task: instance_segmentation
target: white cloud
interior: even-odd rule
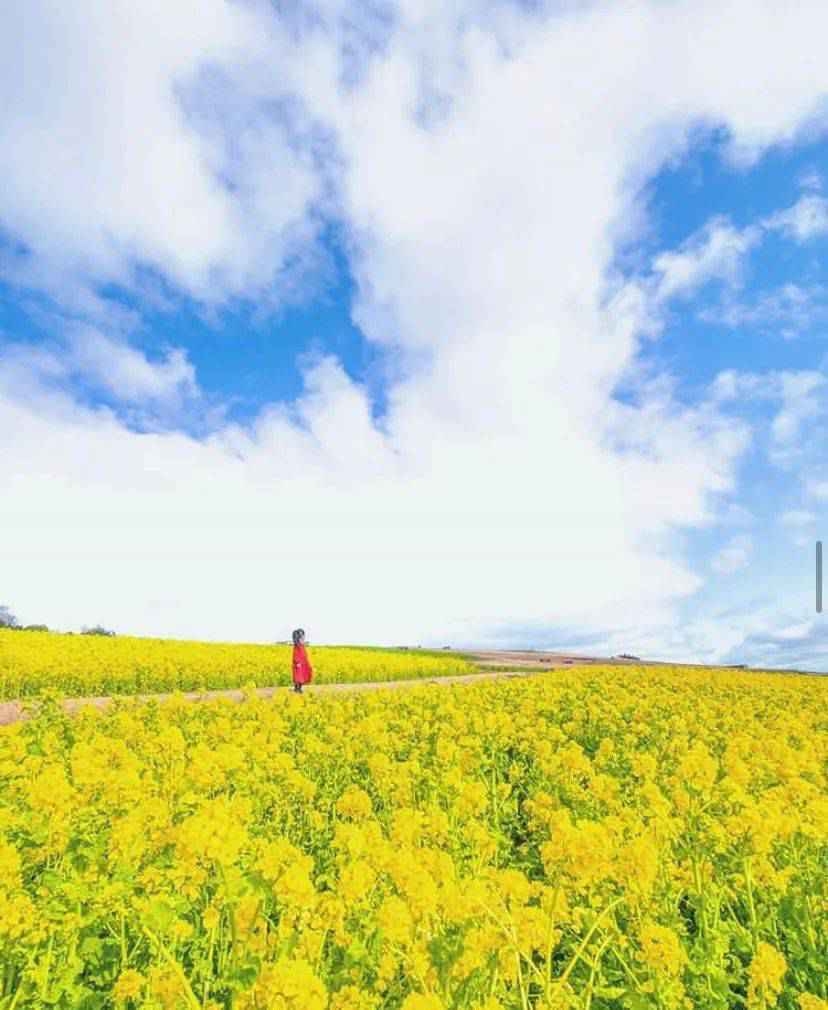
[[[817,518],[814,513],[803,510],[792,510],[782,514],[779,518],[779,522],[784,525],[796,527],[807,526],[816,522]]]
[[[718,518],[718,521],[723,525],[740,526],[749,525],[755,522],[755,516],[747,508],[733,502],[728,504]]]
[[[771,230],[779,230],[788,237],[800,242],[805,242],[811,239],[828,235],[828,199],[817,195],[807,195],[801,197],[794,205],[773,215],[764,222],[765,227]]]
[[[723,219],[717,218],[709,222],[699,233],[692,236],[678,252],[663,252],[656,257],[653,263],[654,272],[659,275],[656,297],[660,301],[681,296],[687,297],[708,281],[716,279],[722,280],[735,287],[740,282],[746,254],[761,240],[761,229],[755,226],[742,230],[735,229]]]
[[[828,293],[823,285],[804,286],[787,282],[778,289],[762,293],[751,302],[741,301],[727,295],[719,305],[701,310],[697,315],[701,320],[734,328],[751,328],[755,331],[777,333],[786,340],[791,340],[828,318]]]
[[[735,489],[735,466],[751,442],[748,424],[723,416],[715,399],[692,407],[679,402],[669,376],[648,377],[637,361],[641,337],[658,331],[649,297],[631,285],[604,304],[616,242],[641,224],[640,186],[704,124],[727,126],[736,157],[797,137],[828,84],[821,48],[828,17],[821,4],[790,11],[752,1],[557,6],[555,16],[527,15],[503,6],[405,5],[396,30],[347,87],[340,81],[344,4],[326,3],[321,24],[296,41],[266,10],[212,0],[208,6],[27,7],[3,17],[30,20],[29,38],[66,43],[21,47],[18,32],[3,32],[14,115],[3,121],[4,226],[36,252],[19,276],[70,297],[84,282],[129,280],[136,259],[201,300],[258,295],[275,277],[280,297],[303,275],[277,279],[295,254],[313,264],[318,206],[342,216],[358,290],[353,318],[398,367],[382,431],[372,424],[367,396],[329,356],[305,364],[306,391],[296,404],[269,407],[250,429],[226,424],[201,441],[176,432],[130,433],[110,411],[89,411],[47,384],[35,397],[0,396],[3,507],[17,534],[3,570],[21,618],[73,625],[99,620],[122,629],[218,637],[280,638],[299,620],[314,641],[486,641],[497,624],[543,628],[560,623],[663,643],[679,623],[675,605],[704,584],[676,549],[675,529],[710,523],[712,497]],[[662,297],[687,293],[708,277],[733,282],[754,236],[718,221],[701,242],[659,260]],[[144,366],[120,346],[111,380],[121,394],[194,382],[182,358]],[[643,393],[640,406],[617,403],[609,394],[626,373]],[[64,144],[78,155],[63,178],[43,169],[58,163]],[[83,356],[85,374],[104,378],[94,348]],[[357,8],[357,33],[383,32]],[[180,605],[159,612],[159,587]],[[286,110],[279,102],[294,89],[299,100]],[[39,70],[22,76],[18,59]]]
[[[820,191],[823,187],[823,181],[822,176],[814,167],[803,171],[798,180],[799,187],[807,191]]]
[[[220,84],[198,78],[202,68],[229,66],[257,55],[263,42],[262,23],[246,6],[221,0],[131,3],[57,5],[41,0],[6,8],[0,18],[0,86],[5,97],[0,115],[0,166],[4,180],[0,200],[0,224],[30,251],[26,256],[5,251],[0,268],[10,279],[47,288],[67,303],[84,304],[95,282],[139,283],[133,269],[137,263],[161,272],[168,281],[207,302],[268,284],[314,234],[308,210],[320,194],[320,183],[305,154],[292,150],[285,126],[251,105],[237,112],[224,108],[223,134],[210,130],[210,114],[223,96]],[[280,61],[279,40],[273,37],[270,57]]]
[[[87,377],[119,399],[129,402],[176,399],[183,395],[197,395],[198,391],[194,369],[182,349],[173,349],[167,352],[165,360],[157,363],[150,362],[143,353],[88,326],[81,326],[74,333],[72,343],[72,364]]]
[[[753,548],[752,538],[747,535],[739,535],[731,539],[729,543],[720,550],[711,561],[711,569],[715,572],[721,574],[730,574],[743,569],[748,565]]]
[[[10,406],[43,413],[56,424],[73,424],[77,416],[77,396],[82,395],[107,404],[97,415],[103,423],[117,420],[132,430],[163,431],[183,429],[202,434],[223,426],[229,404],[204,395],[196,380],[194,367],[181,348],[168,348],[153,360],[129,343],[125,334],[106,334],[86,324],[65,325],[61,338],[39,344],[15,343],[0,344],[0,403],[5,399]]]
[[[802,372],[798,373],[783,373],[780,377],[783,406],[773,419],[771,426],[772,435],[776,444],[783,447],[788,446],[800,439],[804,423],[821,415],[825,410],[825,394],[826,380],[824,376],[813,372]]]
[[[775,636],[784,641],[805,639],[809,636],[813,629],[814,625],[814,621],[807,621],[788,626],[775,632]]]
[[[738,400],[742,404],[762,400],[781,400],[780,409],[773,415],[770,426],[772,458],[783,461],[786,451],[804,449],[808,440],[813,440],[814,425],[803,434],[806,423],[815,421],[826,412],[825,396],[826,376],[813,370],[790,371],[771,371],[761,374],[726,369],[718,373],[710,387],[711,401],[717,404]]]
[[[817,501],[828,501],[828,480],[815,480],[811,479],[806,482],[806,494]]]

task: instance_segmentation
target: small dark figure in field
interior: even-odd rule
[[[294,646],[293,651],[293,675],[294,691],[301,694],[303,684],[309,683],[312,677],[313,671],[305,649],[305,633],[303,629],[296,629],[292,634]]]

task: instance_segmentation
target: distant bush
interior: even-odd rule
[[[0,606],[0,628],[7,630],[30,631],[44,631],[48,632],[49,628],[44,624],[40,624],[20,625],[17,618],[11,611],[8,606]]]
[[[99,625],[92,627],[83,627],[80,633],[84,635],[98,635],[110,637],[115,637],[116,633]]]
[[[18,621],[14,614],[12,614],[8,606],[0,606],[0,627],[12,629],[18,628]]]

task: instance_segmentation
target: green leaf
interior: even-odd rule
[[[96,992],[84,986],[77,986],[72,994],[71,1005],[78,1010],[99,1010],[106,1005],[107,1000],[107,996],[102,993]]]
[[[151,929],[163,932],[170,928],[170,927],[177,917],[175,911],[168,903],[161,899],[156,899],[149,905],[147,916],[148,924]]]
[[[92,960],[99,960],[104,947],[104,944],[101,938],[94,936],[86,936],[80,943],[78,947],[79,953],[85,958]]]
[[[243,990],[252,986],[255,982],[259,972],[259,968],[258,964],[248,963],[236,967],[226,976],[231,985],[234,989]]]
[[[629,991],[622,1001],[624,1010],[655,1010],[656,1004],[653,1003],[651,999],[639,993]]]
[[[355,963],[359,963],[366,958],[368,954],[368,950],[364,942],[360,939],[355,939],[346,951],[347,956]]]

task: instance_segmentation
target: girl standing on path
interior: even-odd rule
[[[305,633],[303,629],[296,629],[292,634],[294,646],[293,651],[293,675],[294,691],[302,694],[302,685],[310,682],[313,672],[305,650]]]

